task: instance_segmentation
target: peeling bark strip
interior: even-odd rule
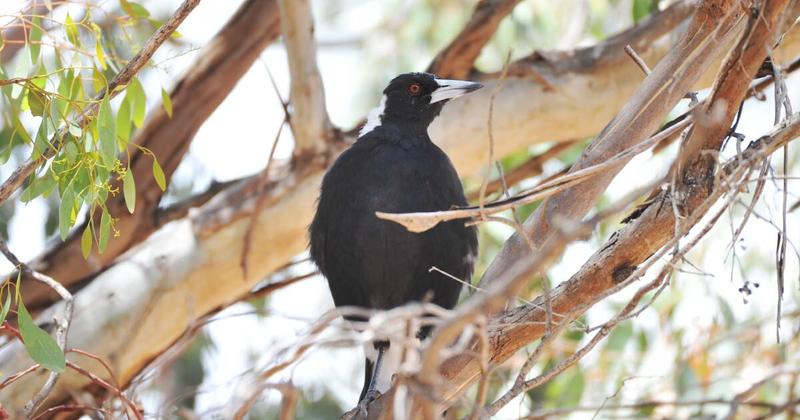
[[[264,191],[264,204],[256,219],[251,250],[260,252],[257,258],[251,258],[247,278],[242,279],[239,263],[243,240],[255,199],[234,192],[242,183],[231,185],[221,195],[197,210],[197,215],[169,224],[141,243],[76,294],[76,315],[70,335],[70,345],[96,353],[110,362],[121,384],[129,383],[153,359],[180,338],[201,317],[248,294],[255,283],[286,263],[306,247],[305,229],[311,218],[323,167],[296,167]],[[584,56],[580,70],[546,73],[553,89],[547,90],[533,74],[507,79],[506,88],[497,95],[495,106],[496,156],[501,157],[528,145],[549,141],[562,141],[594,135],[615,115],[642,80],[641,70],[623,52],[602,44],[575,52]],[[446,150],[461,173],[469,174],[485,166],[487,95],[478,95],[449,105],[430,134]],[[641,38],[650,39],[651,31],[670,32],[658,19],[668,16],[676,5],[615,38],[623,45],[630,44],[652,65],[672,48],[670,37],[660,37],[643,48],[636,42]],[[518,339],[514,331],[495,327],[489,337],[496,360],[504,360],[538,332],[520,327]],[[15,386],[0,393],[4,406],[21,406],[36,389],[36,378],[20,379]],[[553,291],[554,306],[598,291],[590,277],[568,289],[564,286]],[[30,361],[18,347],[0,348],[0,371],[14,372],[28,368]],[[451,360],[444,365],[452,384],[466,383],[481,370],[479,364],[467,366],[469,360]],[[800,53],[800,30],[790,32],[774,56],[778,63],[785,63]],[[80,389],[87,381],[67,373],[53,393],[54,399],[66,397],[68,389]],[[712,84],[718,65],[715,61],[693,88]],[[509,313],[505,319],[535,317],[532,307]],[[527,65],[537,71],[560,66],[540,62]],[[59,310],[57,305],[42,314],[43,320]],[[106,376],[98,366],[86,366],[101,376]],[[575,115],[580,115],[582,124],[574,124]],[[265,0],[252,0],[248,3],[264,4]],[[491,74],[486,76],[487,84],[493,83]],[[678,25],[682,19],[673,19],[671,25]],[[188,87],[198,80],[185,81]],[[246,42],[247,34],[236,42]],[[466,366],[461,377],[459,366]],[[219,279],[237,279],[224,283]]]
[[[200,53],[196,62],[181,78],[172,90],[173,115],[170,119],[160,104],[152,108],[143,126],[135,132],[132,142],[149,149],[156,155],[165,173],[168,182],[187,151],[196,132],[233,89],[240,79],[258,58],[263,50],[280,35],[278,7],[275,0],[248,0]],[[137,211],[131,215],[121,197],[108,203],[108,207],[122,234],[110,242],[102,256],[93,251],[87,262],[81,254],[80,237],[83,227],[75,229],[67,240],[56,244],[32,263],[34,268],[61,281],[67,287],[77,285],[106,268],[122,253],[144,240],[161,225],[156,218],[158,206],[163,193],[152,176],[152,159],[131,145],[131,163],[137,187]],[[22,293],[29,308],[40,310],[59,299],[50,290],[34,282],[24,282]]]

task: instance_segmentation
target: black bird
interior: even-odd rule
[[[447,155],[431,141],[426,130],[447,101],[482,87],[479,83],[439,79],[429,73],[407,73],[395,77],[385,89],[379,107],[372,111],[356,142],[337,159],[323,179],[316,214],[310,228],[310,255],[327,280],[336,306],[353,306],[382,310],[386,310],[431,296],[432,303],[449,309],[455,306],[462,284],[430,269],[434,266],[460,279],[470,279],[477,250],[477,231],[460,221],[443,222],[425,233],[412,233],[396,223],[376,218],[375,211],[396,213],[446,210],[467,204],[458,175]],[[399,364],[401,350],[398,345],[392,353],[388,339],[373,342],[375,352],[367,349],[365,380],[360,399],[362,407],[390,386],[393,371],[381,368],[382,359],[388,350],[387,363]],[[423,329],[417,336],[423,338],[429,332]],[[352,320],[364,320],[357,317],[348,317]]]

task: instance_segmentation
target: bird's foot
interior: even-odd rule
[[[370,403],[380,398],[381,394],[378,390],[371,390],[366,393],[364,397],[358,404],[358,409],[360,414],[363,418],[367,418],[368,413],[367,409]]]

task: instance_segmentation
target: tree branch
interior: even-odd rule
[[[99,109],[99,104],[107,96],[114,98],[119,92],[118,87],[127,85],[133,77],[137,73],[145,66],[155,52],[177,28],[201,0],[185,0],[172,17],[154,33],[145,45],[94,99],[92,103],[76,118],[76,124],[82,128],[86,126],[96,115]],[[61,146],[61,140],[66,134],[66,124],[64,128],[60,129],[49,142],[55,146],[46,149],[39,158],[27,160],[12,173],[0,187],[0,205],[24,183],[25,179],[30,175],[43,163],[54,156]]]
[[[187,218],[169,224],[94,279],[76,295],[76,316],[70,337],[71,344],[108,359],[122,384],[127,383],[153,359],[180,337],[197,319],[247,295],[255,284],[306,248],[306,226],[311,218],[324,166],[313,163],[295,166],[285,177],[272,182],[264,192],[264,205],[256,217],[251,248],[259,258],[250,257],[247,277],[242,276],[240,261],[243,239],[256,198],[242,192],[248,180],[233,185]],[[548,86],[531,73],[519,73],[505,82],[508,87],[497,95],[495,121],[496,154],[500,157],[533,143],[576,139],[595,134],[622,105],[641,80],[642,74],[620,47],[618,51],[603,44],[564,55],[573,63],[562,68],[557,62],[527,61],[523,67],[547,75]],[[445,149],[462,174],[470,174],[485,166],[485,126],[488,95],[478,92],[448,105],[431,130],[432,137]],[[663,37],[687,17],[674,18],[681,5],[668,8],[635,28],[613,38],[623,45],[632,44],[648,62],[655,62],[671,48],[670,37]],[[489,332],[493,361],[504,360],[538,332],[523,325],[505,326],[496,323]],[[577,304],[589,302],[596,278],[583,278],[571,295],[564,295],[566,285],[553,291],[553,314],[575,299]],[[460,358],[445,361],[444,368],[453,384],[467,383],[481,369]],[[786,35],[774,59],[782,63],[800,53],[800,31],[795,30]],[[33,384],[27,378],[0,392],[0,399],[14,407]],[[5,371],[18,371],[14,366],[28,366],[17,348],[0,349],[0,368]],[[53,392],[64,396],[66,383],[75,390],[87,382],[66,374]],[[523,320],[538,316],[533,306],[515,313]],[[711,70],[697,84],[708,86],[715,75]],[[653,42],[640,48],[636,36]],[[594,274],[611,278],[611,270]],[[494,83],[490,75],[484,75],[487,86]],[[575,115],[581,115],[581,124],[574,124]],[[338,145],[354,139],[343,137]],[[42,316],[59,309],[57,305]]]
[[[326,151],[326,141],[333,137],[332,127],[327,114],[323,84],[316,62],[316,49],[314,37],[314,24],[309,0],[279,0],[280,17],[283,36],[287,51],[289,68],[291,75],[291,86],[290,101],[293,108],[289,120],[296,143],[295,156],[310,153],[318,154]]]
[[[720,52],[728,39],[740,31],[743,12],[733,1],[709,1],[699,6],[683,37],[658,64],[617,115],[613,118],[572,167],[570,173],[598,164],[640,142],[655,131],[666,116],[700,78]],[[619,165],[587,181],[567,189],[546,200],[524,223],[524,229],[538,249],[550,236],[553,215],[579,221],[594,205],[596,201],[623,166]],[[518,233],[509,239],[482,277],[479,286],[484,287],[500,276],[509,262],[528,258],[532,251]]]
[[[434,58],[427,71],[444,78],[463,79],[467,78],[476,60],[485,44],[490,40],[503,18],[511,12],[520,0],[480,0],[476,6],[470,20],[452,42]]]
[[[159,160],[168,182],[189,148],[196,132],[233,89],[239,80],[259,57],[264,49],[280,35],[279,17],[276,0],[247,0],[198,56],[196,61],[181,78],[172,90],[173,116],[169,117],[160,105],[154,106],[142,127],[135,133],[132,142],[151,150]],[[163,194],[152,173],[152,158],[132,146],[130,166],[135,176],[137,191],[137,212],[130,214],[121,195],[107,204],[120,232],[120,237],[109,241],[108,247],[103,254],[91,253],[88,262],[83,258],[80,241],[82,228],[76,229],[65,242],[56,244],[30,264],[36,269],[62,281],[65,286],[70,287],[107,268],[121,254],[146,238],[164,223],[163,213],[157,208]],[[49,290],[34,283],[23,282],[23,294],[26,303],[32,309],[42,309],[57,299]]]

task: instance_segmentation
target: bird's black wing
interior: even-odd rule
[[[468,280],[477,244],[475,228],[465,228],[462,221],[447,222],[425,233],[411,233],[400,225],[376,218],[375,211],[404,212],[445,210],[455,205],[465,205],[463,192],[455,171],[444,153],[427,140],[407,148],[381,137],[379,132],[361,139],[339,157],[324,178],[317,213],[310,229],[312,257],[328,280],[336,306],[349,305],[383,309],[388,309],[410,301],[422,299],[428,291],[433,291],[433,302],[449,308],[455,305],[461,286],[458,282],[427,270],[435,266],[457,277]]]

